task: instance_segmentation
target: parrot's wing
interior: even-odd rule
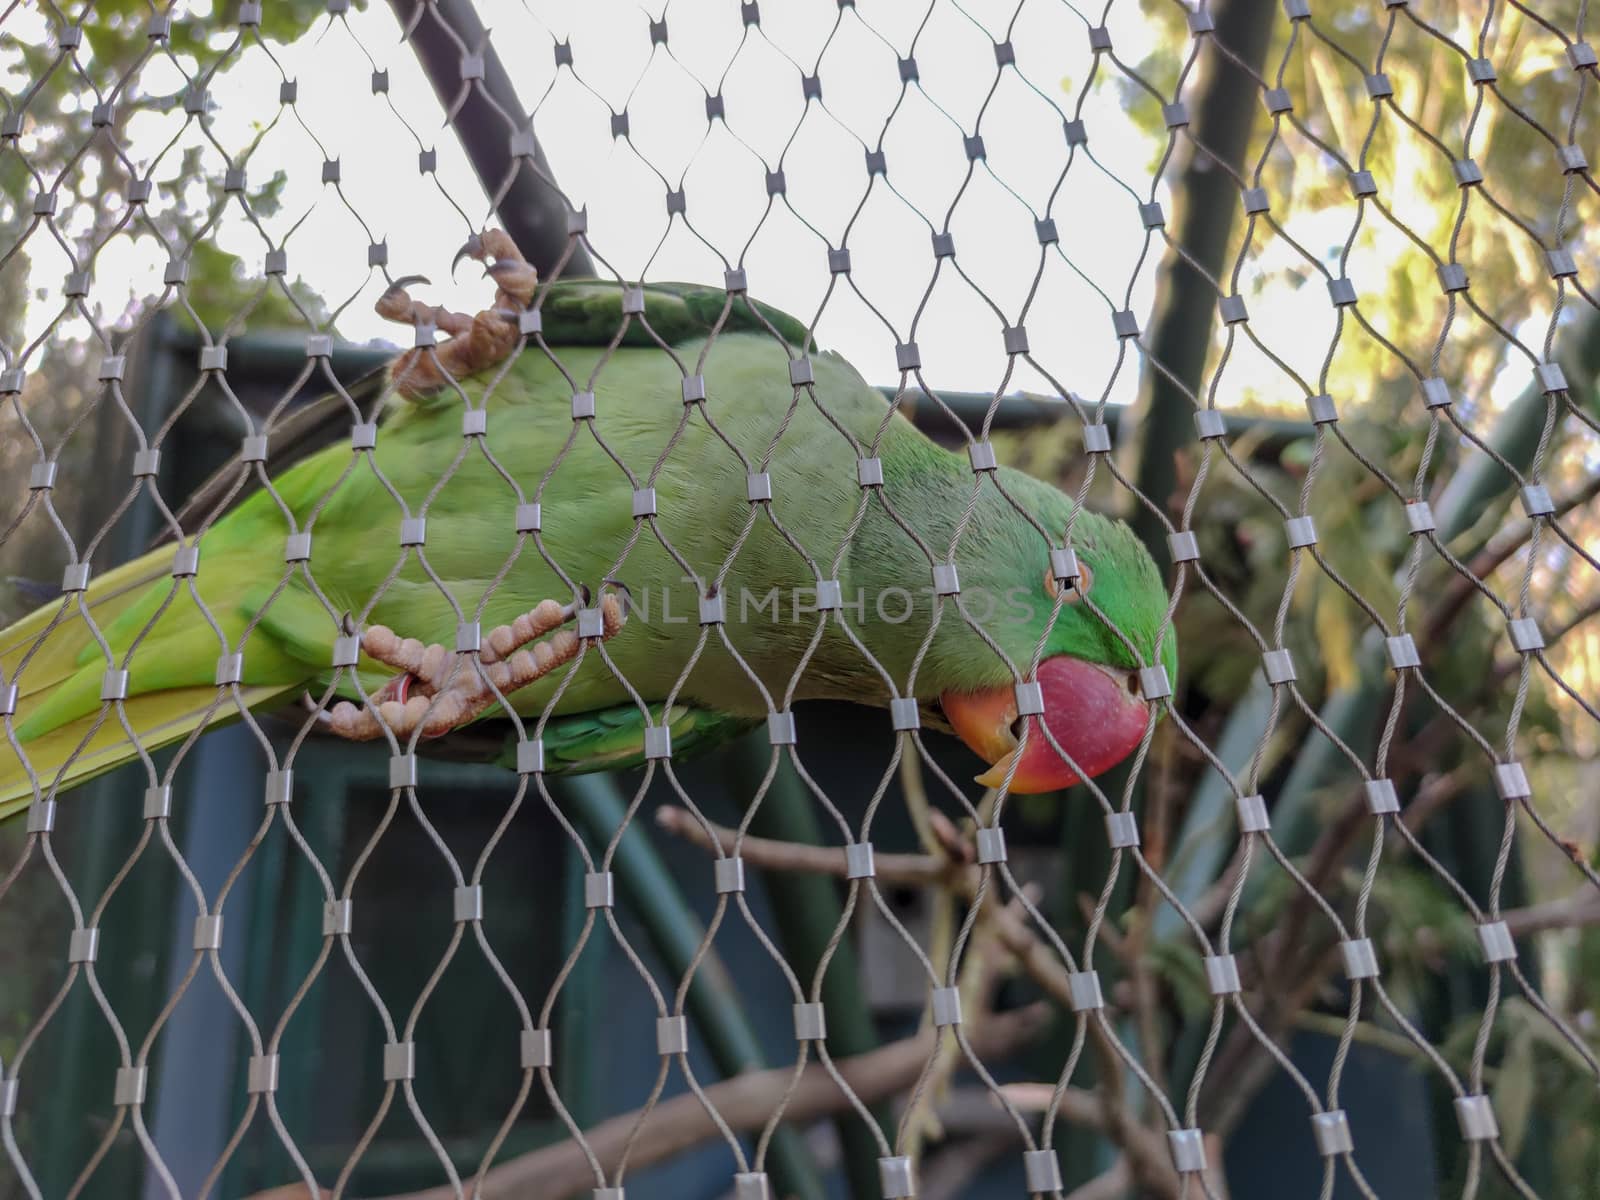
[[[697,284],[668,282],[639,287],[644,301],[643,319],[632,319],[622,337],[622,346],[641,347],[678,344],[709,335],[721,323],[719,333],[775,333],[792,347],[814,346],[803,322],[779,310],[752,300],[745,294]],[[543,338],[549,345],[610,345],[624,321],[624,284],[593,280],[557,280],[535,297],[535,306],[541,313]]]
[[[631,346],[675,345],[709,335],[721,320],[720,333],[775,332],[793,348],[810,344],[804,324],[782,311],[725,290],[698,284],[669,282],[643,286],[644,320],[632,320],[621,344]],[[333,391],[294,409],[277,421],[269,442],[268,470],[275,475],[349,433],[351,400],[368,417],[377,398],[387,389],[387,366],[370,371],[345,387],[346,396]],[[624,321],[622,284],[585,279],[553,281],[536,296],[545,342],[550,345],[609,345]],[[193,515],[205,512],[232,492],[229,510],[260,488],[255,476],[236,491],[241,463],[237,454],[219,468],[187,498],[177,514],[178,522],[188,529]],[[150,548],[171,540],[167,523]],[[386,405],[377,415],[379,422],[394,406]]]
[[[632,769],[645,763],[645,718],[638,706],[629,704],[594,712],[551,718],[543,733],[545,767],[548,774],[575,774]],[[757,726],[761,719],[727,714],[675,703],[666,722],[671,730],[673,760],[677,761],[710,750]],[[662,704],[649,705],[650,724],[662,724]],[[509,765],[515,761],[515,739],[509,741],[502,757]]]
[[[277,475],[330,443],[349,435],[351,401],[366,417],[385,386],[388,365],[370,371],[344,387],[345,395],[333,391],[295,408],[279,418],[271,434],[268,449],[270,474]],[[186,530],[199,524],[199,516],[215,506],[237,486],[241,467],[240,454],[235,454],[187,497],[175,518]],[[253,473],[245,485],[230,497],[227,507],[229,511],[260,488],[259,482]],[[163,522],[160,534],[150,543],[151,548],[171,540],[171,522]]]

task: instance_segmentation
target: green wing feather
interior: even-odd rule
[[[551,718],[542,734],[547,774],[577,774],[600,770],[611,771],[637,768],[645,763],[644,746],[645,717],[638,706],[629,704],[581,714]],[[665,722],[671,730],[673,758],[677,761],[712,749],[756,727],[760,718],[731,715],[676,703]],[[662,725],[664,704],[648,704],[649,724]],[[514,767],[516,739],[508,740],[501,764]]]
[[[815,346],[803,323],[787,313],[739,294],[695,284],[669,282],[644,285],[645,321],[632,321],[621,342],[626,347],[657,346],[656,336],[671,347],[710,334],[721,319],[720,333],[769,333],[773,328],[790,347]],[[281,489],[285,470],[347,434],[351,400],[364,410],[387,383],[387,366],[367,373],[344,387],[344,394],[332,392],[301,405],[279,418],[270,442],[270,459],[275,485]],[[622,286],[617,283],[584,279],[552,280],[538,300],[544,339],[548,345],[610,345],[622,320]],[[257,491],[255,478],[239,488],[240,463],[237,456],[219,468],[185,500],[177,519],[187,527],[191,516],[212,506],[225,495],[233,495],[233,508]],[[404,406],[404,400],[396,399],[388,411]]]
[[[658,340],[672,346],[710,334],[720,320],[722,333],[762,333],[774,329],[791,347],[814,346],[803,323],[780,310],[756,302],[744,294],[687,283],[666,283],[643,286],[644,307],[643,320],[631,320],[620,344],[631,347],[658,346]],[[550,345],[609,345],[616,337],[622,318],[623,285],[612,282],[585,280],[557,280],[534,301],[542,316],[543,336]]]
[[[193,584],[231,647],[254,628],[244,652],[244,700],[252,708],[324,686],[337,613],[361,610],[376,581],[387,581],[368,618],[427,640],[445,638],[458,620],[435,581],[440,577],[468,606],[484,591],[507,552],[507,490],[487,464],[468,458],[429,503],[428,572],[413,561],[396,574],[395,507],[346,448],[336,446],[283,469],[274,437],[274,492],[246,497],[202,539],[205,569]],[[705,366],[726,432],[753,446],[771,444],[792,397],[780,363],[810,341],[801,322],[740,295],[684,283],[643,287],[644,318],[628,321],[623,343],[598,390],[612,409],[617,445],[644,464],[660,442],[677,437],[678,404],[651,406],[639,398],[675,394],[678,369],[658,347],[694,345],[717,328],[729,341]],[[95,581],[86,597],[118,663],[138,643],[123,710],[148,750],[236,713],[231,702],[214,707],[219,638],[170,574],[171,550],[163,549]],[[0,816],[32,793],[31,773],[47,780],[71,757],[61,783],[68,786],[134,756],[116,721],[100,721],[104,655],[81,620],[55,626],[23,675],[16,725],[29,765],[0,743]],[[695,425],[656,477],[666,524],[678,548],[696,562],[720,562],[744,512],[743,469],[707,429]],[[580,579],[598,579],[634,527],[626,501],[629,483],[603,448],[581,440],[564,452],[547,499],[586,517],[547,530],[542,545]],[[642,764],[646,721],[598,663],[579,672],[546,725],[546,757],[552,773],[621,768]],[[527,480],[537,477],[571,431],[567,380],[543,352],[528,349],[491,398],[507,461]],[[408,497],[429,495],[460,438],[454,394],[392,404],[374,456],[390,485]],[[718,656],[697,670],[681,703],[664,717],[658,700],[648,720],[672,728],[675,757],[714,746],[756,725],[766,706],[751,685]],[[576,371],[598,373],[624,317],[621,284],[559,280],[540,294],[544,337]],[[831,546],[857,504],[857,488],[837,482],[812,450],[823,421],[807,407],[773,456],[770,469],[782,486],[806,497],[808,534]],[[617,662],[646,697],[655,700],[679,686],[682,640],[663,609],[660,623],[637,621],[615,649]],[[783,538],[762,525],[743,546],[726,586],[768,588],[795,575],[801,560]],[[776,621],[735,628],[738,654],[765,677],[786,678],[805,638],[796,625]],[[500,624],[564,585],[530,549],[486,602],[483,623]],[[884,405],[840,360],[818,355],[817,380],[830,389],[833,411],[866,432],[881,422]],[[315,591],[287,574],[279,548],[287,529],[280,501],[303,521],[315,510]],[[659,595],[682,571],[665,551],[646,538],[629,556],[629,580]],[[50,617],[41,612],[0,633],[0,679],[11,679]],[[519,692],[519,713],[543,713],[555,677]],[[73,750],[96,727],[91,753]],[[819,658],[814,678],[832,678]]]

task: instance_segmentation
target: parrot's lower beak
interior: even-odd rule
[[[939,702],[950,725],[965,744],[992,766],[976,779],[984,787],[1000,787],[1010,776],[1010,792],[1026,794],[1059,790],[1110,769],[1138,747],[1149,721],[1149,705],[1140,698],[1137,672],[1115,669],[1059,654],[1041,663],[1037,677],[1044,699],[1043,724],[1078,770],[1067,764],[1036,724],[1028,732],[1025,748],[1018,740],[1022,730],[1013,686],[999,686],[975,693],[945,692]]]

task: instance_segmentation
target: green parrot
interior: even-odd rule
[[[329,733],[418,744],[512,705],[550,773],[616,769],[712,747],[799,700],[918,701],[922,725],[952,729],[990,766],[979,782],[1016,791],[1055,790],[1079,779],[1050,741],[1090,776],[1111,767],[1141,742],[1153,707],[1138,694],[1141,667],[1177,668],[1159,571],[1126,525],[1085,510],[1070,527],[1080,575],[1051,568],[1074,505],[1060,490],[1003,466],[990,473],[927,439],[835,353],[812,354],[802,323],[735,293],[674,283],[638,289],[585,280],[534,284],[515,250],[502,245],[489,268],[501,285],[497,306],[469,319],[414,303],[397,287],[379,309],[453,335],[439,346],[400,355],[375,446],[335,444],[282,471],[203,532],[197,574],[178,574],[170,544],[101,576],[0,631],[0,713],[12,708],[0,754],[0,819],[26,808],[35,794],[24,756],[44,791],[64,789],[137,756],[124,722],[148,751],[255,710],[316,698]],[[1036,656],[1046,736],[1023,736],[1015,682]],[[933,584],[953,540],[961,603],[981,635]],[[336,649],[360,634],[356,668],[334,667]],[[121,700],[104,701],[106,672],[127,671]],[[938,603],[944,608],[926,655],[918,657]]]

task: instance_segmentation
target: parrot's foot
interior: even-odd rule
[[[485,273],[496,281],[497,287],[494,307],[515,320],[516,314],[531,304],[538,281],[537,269],[527,262],[513,240],[502,230],[495,229],[472,237],[457,251],[452,267],[464,258],[470,258],[484,264]]]
[[[482,640],[477,656],[482,674],[467,661],[455,662],[464,655],[437,643],[425,645],[415,638],[403,638],[384,625],[371,626],[362,636],[362,649],[368,656],[401,672],[361,707],[343,700],[328,711],[326,725],[332,733],[353,740],[374,740],[387,730],[403,741],[419,730],[424,738],[437,738],[478,717],[500,699],[534,682],[576,657],[584,640],[579,630],[563,627],[578,615],[578,608],[548,598],[510,623],[493,628]],[[626,621],[626,607],[618,595],[610,592],[600,599],[600,641],[615,635]]]
[[[509,236],[499,229],[473,236],[456,255],[456,262],[467,256],[484,264],[485,273],[497,283],[493,306],[471,317],[413,300],[406,290],[409,284],[429,282],[423,276],[407,276],[394,282],[374,306],[381,317],[403,324],[432,327],[451,336],[432,346],[419,346],[398,356],[389,371],[400,392],[411,399],[426,395],[463,378],[498,367],[517,347],[522,338],[518,315],[530,305],[538,282],[537,269],[528,264]]]

